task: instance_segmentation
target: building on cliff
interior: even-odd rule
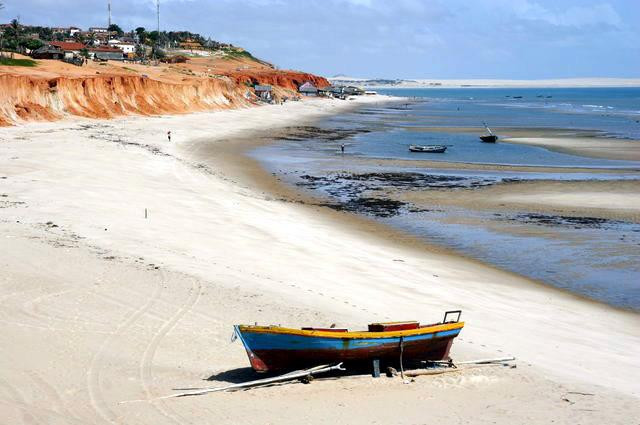
[[[124,54],[122,50],[117,48],[105,47],[97,47],[95,48],[89,48],[88,51],[91,58],[104,61],[109,60],[116,60],[120,61],[124,60]]]
[[[299,87],[299,92],[304,95],[307,96],[316,96],[318,95],[318,91],[317,87],[310,82],[305,83]]]
[[[76,42],[71,42],[54,41],[47,43],[52,47],[57,48],[64,52],[64,56],[63,57],[68,59],[73,57],[79,55],[82,50],[86,48],[84,44]]]
[[[57,47],[48,45],[44,45],[31,53],[31,56],[35,59],[49,59],[60,60],[64,58],[65,54],[63,50]]]
[[[272,86],[268,85],[255,85],[254,90],[256,95],[260,98],[266,101],[271,101],[272,99]]]

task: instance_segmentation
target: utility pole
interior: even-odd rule
[[[108,3],[108,28],[110,27],[112,22],[111,21],[112,16],[111,15],[111,1],[109,0]]]
[[[157,27],[158,37],[160,33],[160,0],[157,0]],[[159,41],[159,38],[158,39]]]

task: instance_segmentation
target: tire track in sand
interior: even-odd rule
[[[158,330],[147,347],[142,357],[140,364],[140,377],[147,399],[151,400],[155,397],[152,393],[149,385],[153,360],[156,352],[162,340],[169,332],[175,328],[178,323],[186,314],[190,312],[201,296],[202,286],[199,281],[195,281],[191,288],[190,294],[186,302],[179,308],[177,312],[166,321]],[[151,403],[152,406],[163,416],[170,419],[175,423],[182,424],[188,421],[171,411],[167,408],[164,400],[160,400],[159,405]]]
[[[17,409],[22,417],[22,423],[27,424],[41,424],[42,422],[36,416],[31,413],[31,406],[27,402],[18,389],[5,380],[0,377],[0,388],[4,387],[10,398],[11,402],[0,399],[0,403],[5,403]]]
[[[162,286],[161,284],[157,284],[156,289],[153,294],[143,306],[129,314],[125,320],[119,325],[115,332],[108,337],[102,344],[92,360],[87,375],[87,384],[90,401],[92,407],[105,422],[112,423],[116,423],[118,418],[116,414],[108,407],[101,395],[100,384],[100,366],[102,362],[102,357],[107,347],[113,343],[116,338],[123,335],[127,329],[131,327],[134,323],[148,311],[159,298]]]

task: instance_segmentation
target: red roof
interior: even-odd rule
[[[76,42],[66,42],[54,41],[49,43],[50,45],[58,47],[62,49],[62,50],[71,51],[81,50],[87,47],[84,44]]]
[[[93,52],[117,52],[122,53],[122,50],[117,48],[109,47],[97,47],[95,48],[89,48],[88,51]]]

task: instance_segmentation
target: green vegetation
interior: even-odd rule
[[[19,66],[32,67],[37,66],[37,65],[36,61],[29,59],[13,59],[5,57],[0,57],[0,66]]]
[[[124,31],[116,24],[112,24],[108,27],[108,31],[113,32],[115,32],[118,36],[122,36],[124,33]]]
[[[227,47],[220,50],[225,54],[225,59],[247,59],[261,64],[267,66],[273,66],[268,63],[253,56],[250,52],[232,47]]]

